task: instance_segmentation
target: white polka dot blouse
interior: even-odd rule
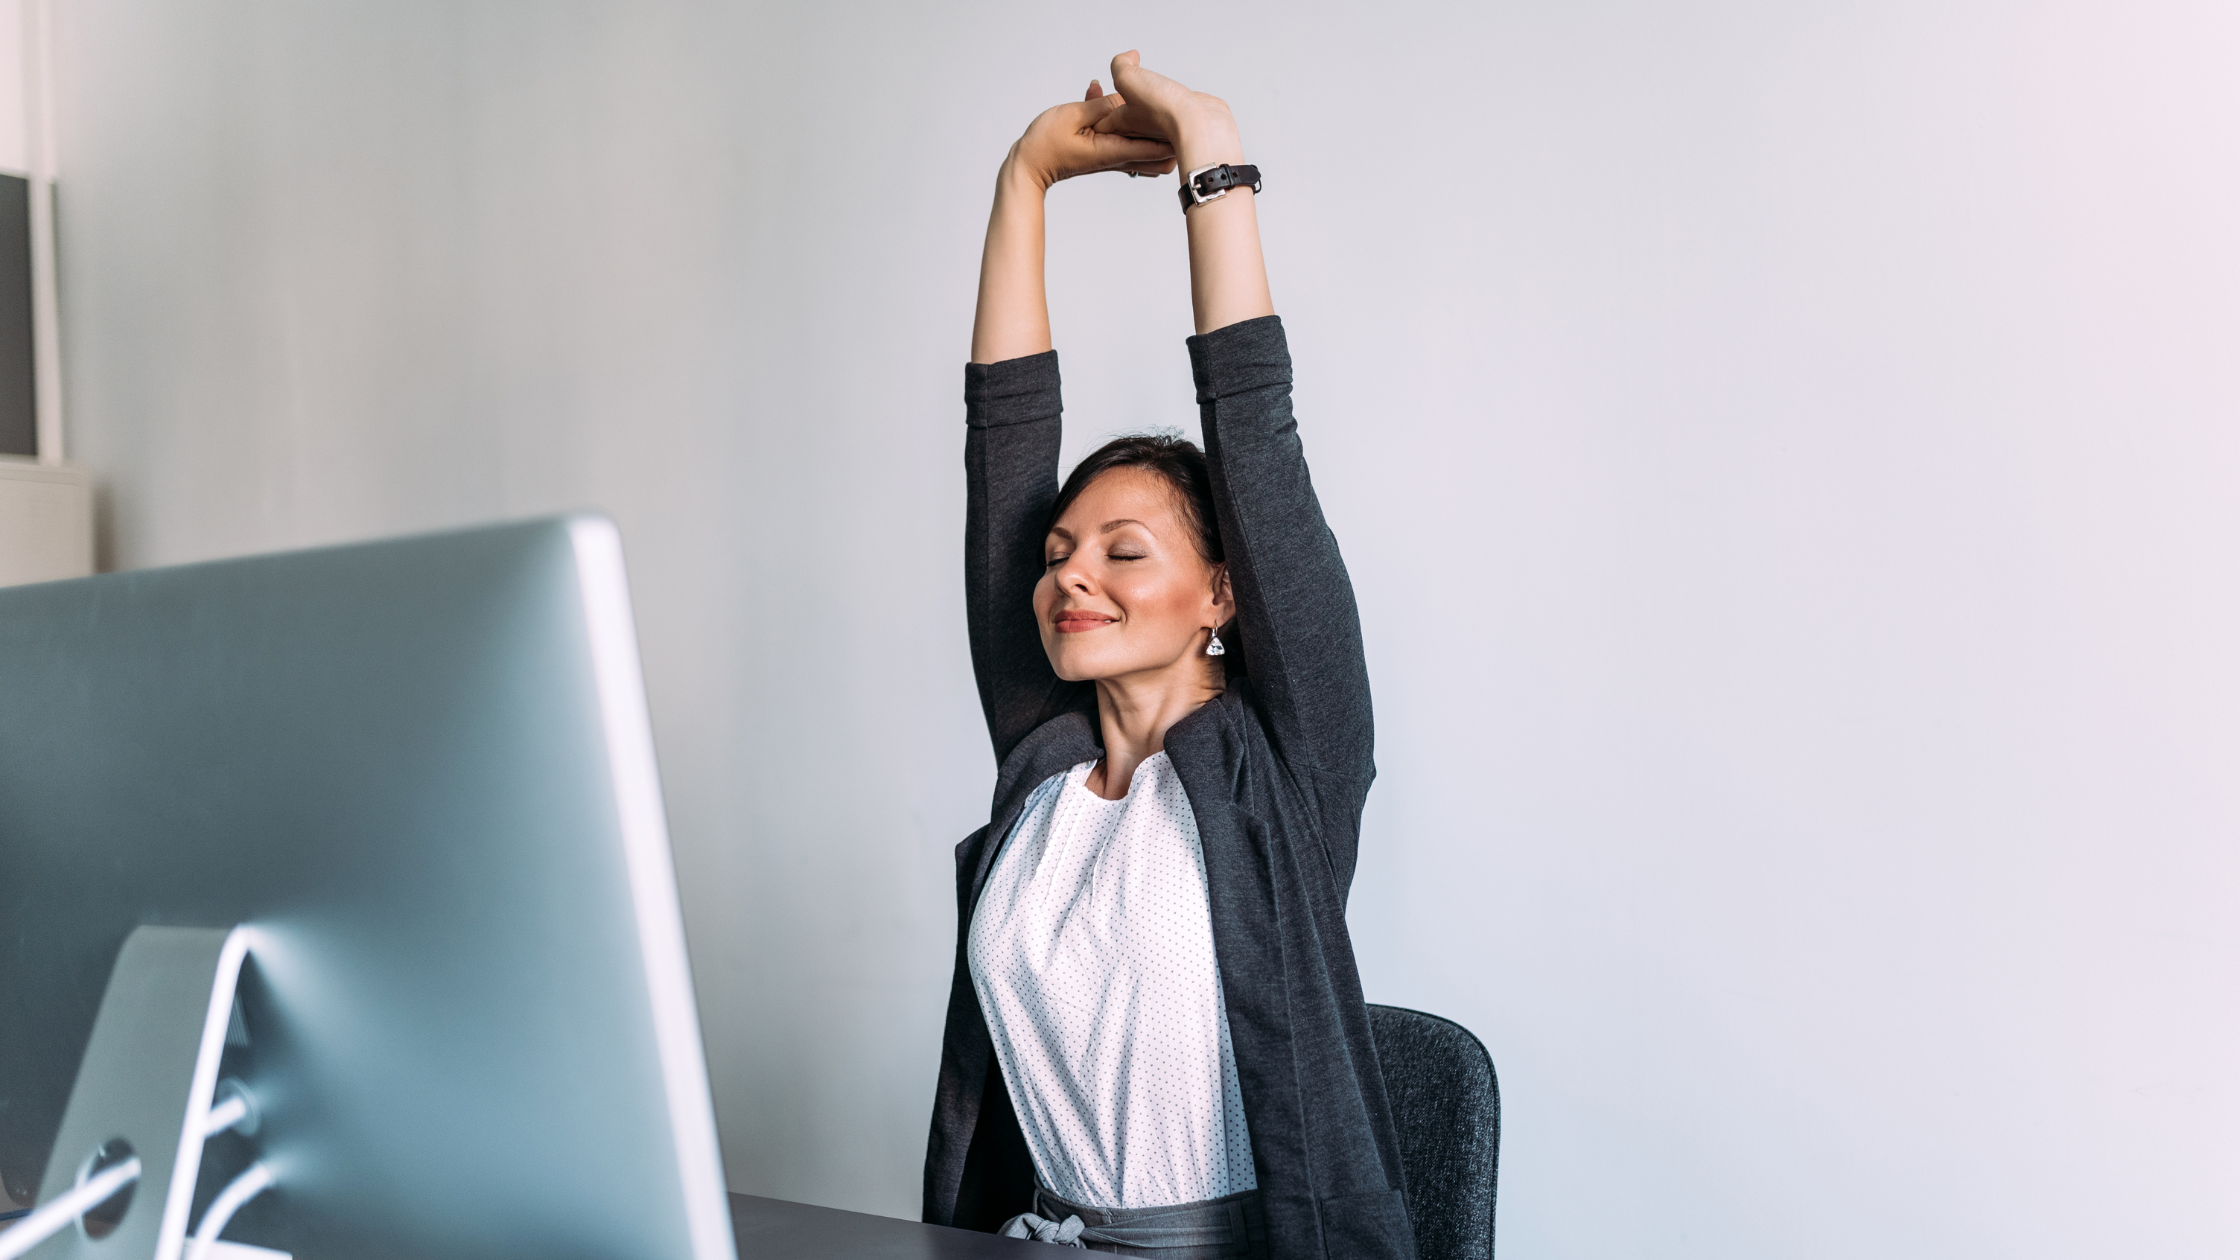
[[[998,857],[975,912],[967,947],[970,971],[1027,1144],[1047,1190],[1084,1206],[1131,1209],[1195,1202],[1257,1187],[1213,941],[1204,860],[1194,813],[1164,751],[1140,764],[1122,801],[1106,801],[1084,786],[1094,760],[1048,780],[1037,789]]]

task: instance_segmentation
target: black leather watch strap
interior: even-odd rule
[[[1182,208],[1185,213],[1194,205],[1218,199],[1234,188],[1249,187],[1256,193],[1260,190],[1262,181],[1257,166],[1219,164],[1190,172],[1183,181],[1179,193]]]

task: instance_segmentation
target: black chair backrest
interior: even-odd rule
[[[1398,1132],[1410,1214],[1417,1242],[1418,1260],[1489,1260],[1493,1253],[1500,1119],[1498,1079],[1488,1051],[1472,1033],[1452,1021],[1410,1009],[1371,1004],[1367,1007],[1383,1078]]]

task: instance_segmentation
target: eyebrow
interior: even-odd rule
[[[1148,529],[1149,527],[1143,522],[1134,518],[1118,518],[1104,523],[1099,529],[1099,533],[1109,533],[1125,525],[1135,525]],[[1052,526],[1048,531],[1048,535],[1062,538],[1068,541],[1074,541],[1074,536],[1062,526]]]

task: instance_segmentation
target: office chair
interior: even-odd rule
[[[1385,1086],[1397,1128],[1419,1260],[1490,1260],[1493,1254],[1500,1119],[1499,1083],[1488,1051],[1472,1033],[1452,1021],[1410,1009],[1370,1004],[1367,1008]]]

